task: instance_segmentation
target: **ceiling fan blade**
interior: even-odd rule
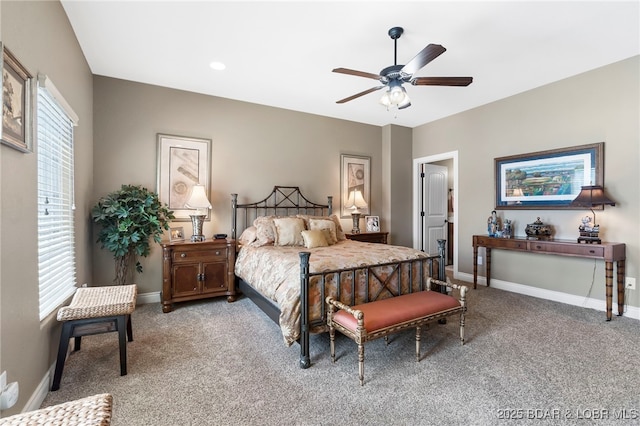
[[[364,91],[351,96],[338,101],[335,103],[340,103],[338,104],[344,103],[373,92],[381,89],[385,87],[386,86],[377,86],[379,87],[374,87]]]
[[[331,71],[333,72],[346,74],[351,75],[353,75],[378,80],[382,77],[380,75],[371,73],[354,70],[349,69],[345,68],[336,68]]]
[[[408,74],[412,75],[414,74],[423,67],[430,62],[446,51],[446,50],[443,46],[435,44],[429,44],[403,67],[401,71]]]
[[[473,79],[472,77],[418,77],[411,80],[411,85],[425,85],[448,86],[467,86],[472,83]]]

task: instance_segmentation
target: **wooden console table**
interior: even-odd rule
[[[473,235],[473,263],[474,289],[477,285],[478,247],[485,247],[486,253],[486,285],[490,286],[491,266],[491,250],[495,249],[578,257],[585,258],[603,259],[605,261],[606,311],[607,321],[612,320],[613,275],[613,262],[616,262],[617,276],[617,289],[618,315],[622,317],[624,306],[624,283],[626,252],[626,247],[624,243],[583,244],[570,240],[530,240],[523,238],[495,238],[484,235]]]

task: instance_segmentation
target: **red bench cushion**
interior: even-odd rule
[[[422,291],[413,293],[353,306],[352,309],[363,311],[364,317],[364,328],[370,333],[386,327],[402,323],[441,312],[460,307],[460,302],[454,297],[434,291]],[[354,316],[343,310],[340,310],[333,315],[333,320],[348,329],[355,332],[357,328],[357,321]]]

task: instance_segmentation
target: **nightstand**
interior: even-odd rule
[[[162,308],[164,313],[171,312],[173,303],[220,296],[227,296],[227,302],[235,302],[235,279],[234,275],[235,253],[235,240],[219,239],[214,239],[201,242],[182,241],[178,242],[163,242],[163,267]]]
[[[387,240],[388,232],[363,232],[359,233],[345,233],[346,238],[352,240],[375,243],[387,244]]]

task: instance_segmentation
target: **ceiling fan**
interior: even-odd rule
[[[402,83],[410,83],[414,85],[459,86],[467,86],[473,82],[473,77],[414,77],[414,74],[430,62],[446,51],[443,46],[435,44],[429,44],[405,65],[397,65],[397,41],[405,31],[400,27],[393,27],[387,32],[394,41],[394,65],[385,68],[376,74],[343,68],[334,68],[333,72],[352,75],[378,80],[383,84],[337,101],[336,103],[345,103],[362,96],[384,88],[388,88],[380,100],[380,103],[388,108],[395,107],[402,109],[409,107],[411,102]]]

